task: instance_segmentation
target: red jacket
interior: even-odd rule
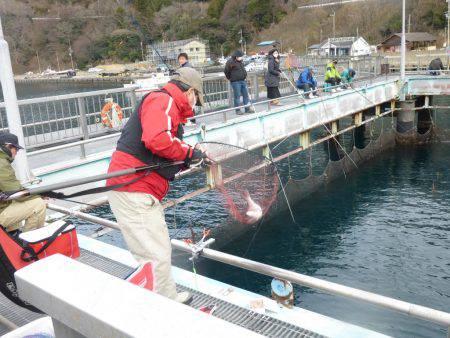
[[[163,92],[158,92],[152,93],[145,98],[140,107],[140,119],[142,127],[142,133],[141,140],[145,146],[150,152],[163,158],[175,161],[180,161],[192,156],[193,150],[189,145],[176,137],[180,123],[185,123],[187,118],[194,116],[192,109],[184,93],[174,84],[168,83],[164,88],[170,95]],[[169,188],[169,181],[155,172],[152,172],[136,182],[115,190],[129,192],[141,192],[150,194],[162,201]],[[133,156],[125,152],[116,150],[112,156],[108,171],[108,173],[133,167],[144,166],[145,163]],[[107,186],[124,183],[144,174],[136,174],[118,177],[107,180]]]

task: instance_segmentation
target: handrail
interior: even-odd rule
[[[97,137],[85,140],[78,141],[49,148],[46,148],[26,153],[28,157],[37,155],[49,152],[70,148],[95,142],[111,138],[117,137],[121,135],[121,132],[111,134]]]
[[[259,106],[257,105],[267,104],[274,99],[267,99],[259,101],[240,106],[227,108],[200,115],[197,115],[187,119],[190,120],[198,120],[217,115],[232,111],[237,110],[244,108],[249,108],[253,106]],[[279,97],[280,98],[277,99],[281,101],[298,97],[304,100],[303,95],[315,91],[313,90],[308,92],[304,92],[296,89],[296,93]],[[357,79],[352,83],[365,82],[374,78],[372,77],[367,77],[369,78]],[[332,89],[342,87],[343,84],[339,84],[334,86],[330,86],[327,88]],[[302,104],[304,103],[306,102],[302,102]],[[318,89],[314,90],[317,91]]]
[[[59,101],[63,100],[81,98],[99,95],[105,95],[114,93],[129,92],[139,88],[139,86],[130,86],[128,87],[124,87],[102,90],[94,91],[82,92],[52,96],[18,100],[18,105],[20,106],[24,105],[40,103],[52,101]],[[0,102],[0,108],[4,108],[4,102]]]
[[[342,296],[349,298],[358,300],[402,313],[403,314],[439,324],[450,328],[450,313],[395,299],[359,289],[328,281],[273,266],[211,249],[205,248],[199,254],[206,258],[276,278],[284,279],[296,284],[324,291],[330,294]],[[49,204],[49,209],[55,210],[68,215],[74,216],[87,221],[115,229],[119,228],[118,223],[80,212]],[[172,238],[171,243],[174,248],[185,252],[192,253],[192,247],[188,244],[182,241]]]
[[[113,138],[120,135],[121,131],[113,134],[88,139],[69,143],[57,146],[42,149],[26,153],[29,157],[34,156],[41,154],[74,147],[92,143],[98,141],[106,139]],[[204,114],[195,116],[191,118],[188,118],[188,120],[201,120],[210,117],[218,115],[238,109],[244,108],[248,108],[259,105],[266,104],[273,100],[269,99],[245,105],[219,110]],[[309,91],[305,92],[298,91],[297,93],[280,97],[280,101],[281,101],[298,97],[303,101],[299,105],[303,104],[306,102],[303,96],[310,93],[314,92],[314,89]],[[367,79],[360,79],[353,82],[361,82],[369,80]],[[340,84],[335,86],[329,86],[330,89],[342,86]]]

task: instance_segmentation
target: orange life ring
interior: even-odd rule
[[[103,107],[101,111],[101,121],[104,126],[111,128],[117,128],[121,126],[121,122],[123,118],[123,113],[121,108],[118,104],[111,101],[106,103]]]

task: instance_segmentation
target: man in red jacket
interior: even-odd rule
[[[171,275],[171,245],[161,201],[168,192],[169,183],[180,170],[189,167],[190,163],[206,157],[199,147],[194,148],[183,142],[183,125],[189,118],[194,116],[193,109],[196,104],[203,105],[202,80],[200,74],[192,68],[179,68],[167,85],[162,90],[153,92],[145,96],[126,124],[118,141],[116,150],[113,154],[108,172],[112,172],[129,168],[175,161],[184,161],[183,165],[167,167],[147,173],[140,173],[107,180],[107,186],[126,184],[108,193],[109,202],[129,249],[139,263],[151,263],[153,267],[154,291],[182,303],[188,303],[192,297],[188,292],[177,293],[175,284]]]

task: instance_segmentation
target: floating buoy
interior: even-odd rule
[[[110,128],[114,129],[118,129],[122,127],[123,113],[121,107],[116,103],[112,101],[114,100],[110,98],[105,100],[106,102],[101,111],[101,121],[104,126]]]
[[[280,305],[291,309],[294,305],[294,295],[293,288],[292,284],[288,281],[280,279],[274,278],[271,283],[271,294],[273,299]]]

